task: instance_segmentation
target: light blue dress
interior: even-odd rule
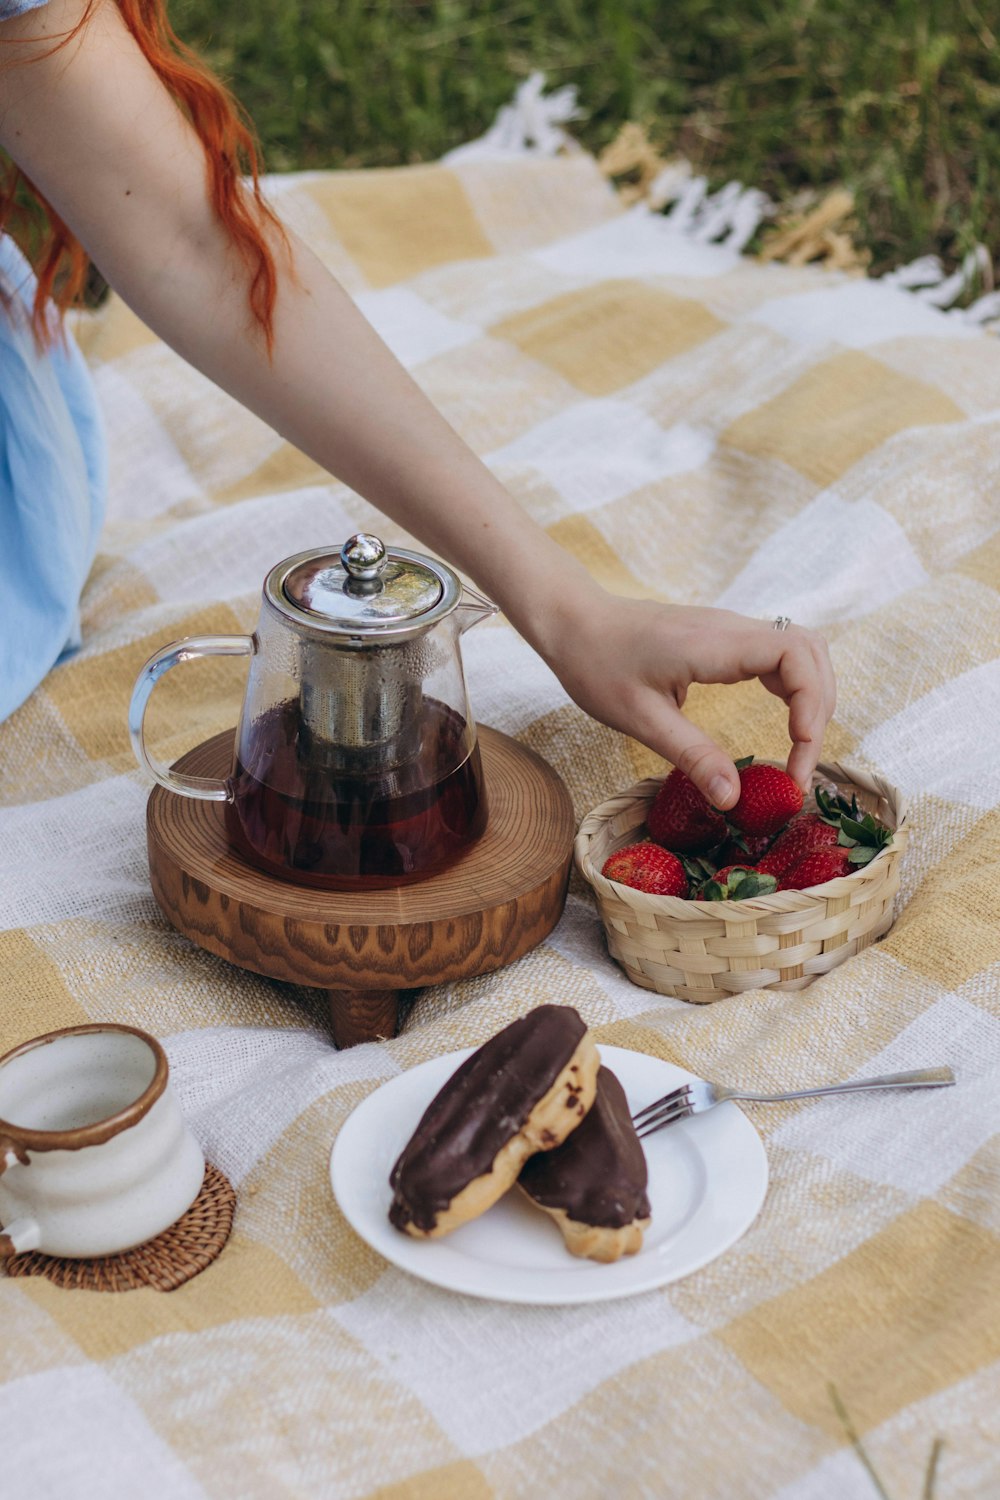
[[[0,721],[14,711],[30,694],[62,655],[80,645],[79,598],[94,556],[105,505],[107,470],[105,441],[96,396],[85,364],[69,333],[45,352],[37,350],[29,322],[36,283],[29,265],[9,238],[0,233],[0,584]],[[47,0],[0,0],[0,23],[41,6]]]
[[[10,238],[0,234],[0,499],[0,721],[22,704],[64,652],[80,645],[79,598],[95,553],[105,503],[107,472],[105,440],[94,388],[83,358],[70,336],[39,353],[28,321],[36,283],[29,266]],[[31,9],[21,0],[0,0],[0,19],[9,16],[14,8]]]

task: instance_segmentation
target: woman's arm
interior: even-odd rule
[[[718,806],[735,802],[739,784],[730,758],[679,712],[690,682],[733,682],[756,676],[789,704],[792,774],[804,781],[815,763],[834,700],[833,677],[824,643],[806,631],[774,632],[767,624],[728,613],[617,599],[598,587],[580,565],[527,516],[422,394],[334,279],[293,234],[287,251],[274,239],[280,277],[271,357],[248,308],[248,273],[208,201],[202,145],[148,65],[111,0],[99,0],[81,33],[58,51],[49,50],[83,15],[84,0],[49,0],[49,4],[1,27],[0,58],[0,141],[82,242],[111,285],[158,335],[290,441],[476,580],[550,665],[579,704],[597,718],[635,736],[687,771]]]

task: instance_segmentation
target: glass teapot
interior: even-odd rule
[[[487,812],[475,724],[468,703],[459,645],[463,632],[497,607],[464,585],[448,565],[411,551],[386,547],[377,537],[361,533],[350,538],[338,552],[323,548],[300,553],[275,565],[264,580],[261,615],[255,635],[188,637],[159,650],[142,668],[131,696],[129,726],[135,755],[163,787],[189,797],[225,802],[227,836],[243,857],[272,874],[313,887],[342,888],[392,885],[433,872],[455,859],[485,829]],[[144,742],[143,721],[148,700],[159,677],[178,662],[209,655],[248,655],[251,659],[231,774],[225,781],[184,775],[157,762]]]

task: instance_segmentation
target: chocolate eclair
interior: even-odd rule
[[[599,1053],[582,1019],[571,1006],[543,1005],[507,1026],[462,1063],[431,1102],[389,1175],[394,1195],[388,1216],[395,1227],[415,1237],[439,1237],[483,1213],[512,1186],[528,1156],[558,1147],[585,1117],[595,1098]]]
[[[595,1102],[577,1130],[557,1149],[531,1157],[522,1169],[517,1183],[527,1196],[557,1222],[570,1253],[603,1262],[617,1261],[622,1255],[638,1253],[651,1218],[646,1159],[632,1122],[624,1090],[615,1075],[604,1065],[599,1070]]]

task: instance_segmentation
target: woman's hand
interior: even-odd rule
[[[709,801],[722,810],[735,804],[741,791],[738,774],[730,756],[681,712],[690,684],[730,684],[755,678],[787,704],[791,748],[787,771],[805,788],[818,760],[824,732],[835,707],[836,685],[826,643],[819,635],[793,625],[779,632],[772,622],[752,619],[726,610],[678,606],[612,596],[594,586],[565,610],[544,654],[571,696],[587,713],[649,746],[688,774]]]

